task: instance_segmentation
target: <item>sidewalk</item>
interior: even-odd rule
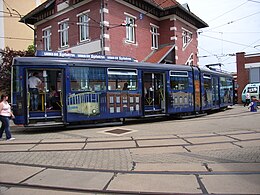
[[[204,117],[181,120],[164,120],[150,121],[143,123],[130,123],[122,126],[61,130],[63,129],[31,130],[25,131],[18,129],[13,129],[14,141],[0,141],[0,195],[56,194],[60,195],[107,194],[239,194],[260,194],[260,123],[259,119],[260,113],[252,113],[241,106],[237,106],[222,112],[215,113]]]

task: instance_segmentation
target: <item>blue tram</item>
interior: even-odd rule
[[[62,125],[73,124],[86,123],[94,121],[101,121],[119,119],[145,117],[149,116],[186,114],[206,112],[211,110],[218,109],[233,105],[233,80],[231,75],[224,73],[196,67],[182,65],[162,64],[140,63],[132,61],[130,62],[122,60],[100,60],[59,57],[18,57],[13,59],[12,72],[12,100],[13,110],[16,117],[14,123],[19,125],[30,126],[64,124]],[[28,84],[28,78],[35,72],[37,72],[42,82],[38,89],[38,110],[32,110],[31,96]],[[52,90],[55,90],[57,95],[54,102],[52,100]]]

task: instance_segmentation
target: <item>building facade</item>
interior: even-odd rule
[[[238,89],[237,87],[238,97],[238,103],[242,103],[241,95],[244,88],[248,83],[260,83],[260,53],[252,54],[245,54],[245,52],[238,52],[240,53],[236,53],[237,69],[237,83]]]
[[[20,20],[24,23],[34,25],[36,30],[36,34],[35,41],[37,50],[58,51],[77,53],[129,56],[139,61],[145,61],[157,63],[167,63],[197,65],[198,61],[197,53],[198,49],[197,30],[208,26],[205,22],[192,13],[187,5],[183,6],[174,0],[170,1],[160,0],[153,1],[149,0],[98,0],[47,0],[47,1],[29,13]]]
[[[18,0],[20,1],[14,0],[0,0],[0,49],[5,49],[3,48],[8,47],[15,50],[25,50],[29,47],[28,46],[33,44],[34,37],[34,33],[33,28],[28,27],[24,23],[20,23],[19,20],[27,13],[31,10],[35,8],[45,1],[46,0]]]

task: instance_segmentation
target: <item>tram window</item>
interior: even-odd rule
[[[186,71],[170,71],[170,85],[172,90],[184,90],[188,89],[188,72]]]
[[[223,77],[220,77],[220,91],[221,103],[227,103],[232,101],[233,87],[232,79]]]
[[[210,76],[205,75],[203,76],[204,82],[204,89],[207,90],[211,90],[212,89],[212,85],[211,78]]]
[[[18,69],[15,65],[13,68],[13,74],[14,72],[13,77],[13,92],[19,92],[23,89],[20,89],[19,85],[20,81],[19,83],[19,76]]]
[[[70,70],[70,78],[71,90],[74,91],[99,91],[104,90],[106,89],[105,80],[105,68],[82,67],[81,67],[71,67]]]
[[[133,69],[121,69],[109,68],[108,71],[108,90],[137,90],[137,70]]]

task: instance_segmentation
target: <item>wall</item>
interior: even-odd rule
[[[250,80],[250,76],[249,72],[258,71],[259,73],[260,69],[260,54],[249,54],[247,55],[243,52],[238,52],[240,53],[236,53],[237,69],[237,75],[238,93],[238,103],[241,103],[241,95],[243,90],[246,85],[247,84],[251,82]],[[254,82],[260,82],[260,80],[254,80],[257,78],[252,78]],[[252,73],[250,74],[255,74],[253,73]]]
[[[37,49],[40,50],[44,49],[44,47],[42,37],[43,34],[42,29],[47,28],[45,27],[51,26],[51,47],[52,51],[62,50],[66,50],[66,49],[70,50],[71,49],[67,47],[60,48],[60,40],[59,31],[58,33],[59,27],[58,22],[59,22],[65,19],[69,18],[69,31],[68,29],[69,35],[68,34],[69,39],[69,43],[68,41],[69,47],[81,46],[80,45],[88,42],[84,42],[80,43],[79,40],[79,29],[77,24],[78,20],[77,14],[81,13],[85,11],[90,10],[89,14],[88,15],[95,20],[90,19],[89,24],[90,41],[95,41],[100,39],[100,27],[99,23],[100,19],[100,5],[99,1],[91,1],[90,3],[82,5],[82,6],[76,8],[69,11],[63,10],[64,13],[55,17],[55,18],[49,21],[37,25]],[[78,53],[84,53],[84,51],[82,51]]]
[[[103,12],[105,24],[110,24],[104,27],[104,45],[105,55],[117,55],[133,57],[139,61],[142,61],[154,51],[151,47],[152,46],[151,25],[149,24],[153,24],[159,27],[159,48],[169,44],[173,45],[176,44],[176,51],[172,51],[177,57],[176,63],[185,65],[192,52],[194,60],[193,64],[197,64],[197,29],[174,15],[161,18],[151,17],[143,11],[131,5],[115,0],[105,0]],[[86,50],[80,45],[85,43],[79,43],[79,36],[77,22],[78,18],[76,16],[77,14],[87,10],[90,10],[89,14],[92,19],[90,21],[90,41],[95,41],[100,39],[102,29],[98,23],[101,20],[100,15],[101,1],[93,1],[88,2],[84,1],[76,5],[74,9],[70,7],[66,8],[59,13],[57,13],[55,18],[50,21],[42,21],[37,24],[37,49],[43,49],[42,34],[42,29],[51,26],[51,47],[53,51],[59,50],[62,51],[67,50],[72,52],[83,50],[79,53],[85,53],[91,51],[88,49]],[[59,48],[60,43],[58,29],[59,27],[57,23],[69,17],[69,48]],[[129,43],[125,41],[126,35],[126,28],[123,24],[125,23],[126,15],[125,13],[132,15],[136,18],[135,22],[136,26],[135,33],[135,43]],[[193,36],[191,43],[183,50],[182,31],[182,27],[192,32]],[[140,13],[144,13],[142,19],[140,19]],[[76,7],[80,4],[83,4],[79,7]]]
[[[1,36],[0,41],[0,49],[4,49],[5,47],[5,39],[3,38],[4,36],[4,19],[3,15],[4,17],[3,6],[3,0],[0,0],[0,38]],[[1,59],[1,55],[0,57]]]
[[[193,64],[197,65],[198,63],[197,54],[198,50],[197,48],[198,44],[197,35],[197,29],[193,28],[182,21],[180,19],[176,18],[174,25],[176,28],[176,30],[175,35],[177,39],[176,42],[177,48],[178,48],[176,52],[177,59],[176,60],[176,64],[185,64],[191,55],[192,53],[193,55]],[[192,34],[192,39],[190,43],[184,48],[183,45],[183,37],[182,32],[183,34],[183,28],[186,30],[191,32]]]
[[[153,50],[151,49],[152,43],[150,28],[150,23],[155,25],[160,26],[159,22],[157,20],[153,19],[146,15],[143,15],[143,19],[139,19],[140,12],[133,9],[115,1],[107,1],[107,8],[110,14],[105,14],[105,20],[109,22],[111,28],[105,32],[109,35],[109,40],[106,41],[106,46],[110,47],[110,51],[105,54],[116,55],[130,56],[135,58],[139,61],[141,61],[150,54]],[[126,16],[124,13],[125,12],[132,15],[136,17],[135,43],[125,43],[126,31],[126,26],[119,26],[115,27],[115,26],[124,23]],[[162,38],[159,36],[159,40]]]
[[[9,12],[8,9],[10,10],[12,16],[9,15],[11,14],[3,14],[7,17],[1,18],[1,21],[3,18],[3,30],[1,27],[4,37],[5,37],[3,45],[0,45],[2,50],[4,46],[5,47],[10,47],[11,49],[18,50],[27,50],[28,46],[33,44],[33,38],[34,34],[32,29],[31,29],[23,23],[19,22],[20,18],[17,12],[13,11],[13,8],[14,9],[19,12],[20,15],[23,16],[39,5],[38,3],[42,3],[46,0],[39,1],[41,0],[5,0],[5,4],[2,0],[1,2],[3,9],[4,12]]]

